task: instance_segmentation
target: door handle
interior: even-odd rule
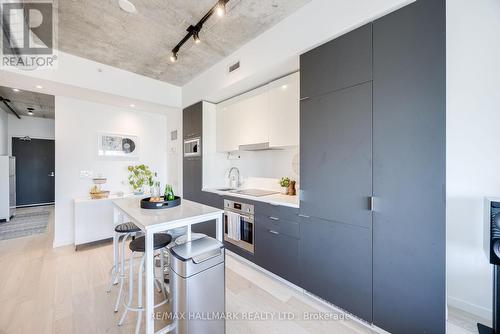
[[[268,218],[275,221],[279,221],[279,218],[271,216]]]
[[[374,196],[370,196],[369,198],[368,196],[368,210],[374,212],[375,210],[375,198]]]
[[[50,177],[55,177],[55,173],[53,172],[51,172],[47,175]]]
[[[276,231],[272,230],[269,230],[269,233],[276,235],[280,235],[280,233]]]

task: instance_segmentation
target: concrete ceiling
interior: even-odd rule
[[[65,0],[58,2],[59,18],[59,49],[68,53],[177,85],[182,86],[196,76],[233,52],[247,42],[256,37],[311,0],[230,0],[227,6],[227,14],[223,19],[213,15],[200,32],[201,43],[195,45],[191,38],[179,51],[179,60],[172,64],[169,59],[171,49],[185,36],[187,27],[191,24],[196,24],[207,11],[215,4],[217,0],[130,0],[135,4],[137,12],[131,15],[120,9],[117,0]]]
[[[9,104],[21,117],[36,117],[54,119],[55,117],[55,100],[54,96],[40,93],[22,90],[15,92],[12,88],[8,87],[0,86],[0,96],[11,101]],[[11,111],[2,103],[0,103],[0,108],[12,115]],[[33,115],[29,115],[27,108],[34,108]]]

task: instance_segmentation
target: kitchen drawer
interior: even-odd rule
[[[299,257],[299,240],[295,239],[283,234],[276,233],[257,223],[256,226],[256,263],[263,268],[295,284],[300,285]]]
[[[267,203],[257,202],[255,205],[255,214],[268,217],[278,218],[282,220],[285,220],[297,222],[299,221],[298,212],[299,214],[299,209],[280,205],[276,205]]]
[[[283,234],[296,239],[300,239],[300,227],[299,223],[281,218],[272,216],[268,217],[268,216],[257,215],[255,219],[255,224],[268,231],[271,231],[271,233],[276,233]]]

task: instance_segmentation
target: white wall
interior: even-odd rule
[[[7,155],[8,153],[8,114],[4,111],[2,107],[0,105],[0,155]]]
[[[182,87],[182,102],[184,107],[202,100],[216,102],[231,97],[279,77],[298,70],[298,55],[359,26],[414,1],[410,0],[313,0],[283,20],[267,31],[251,41]],[[227,74],[227,66],[239,60],[242,67],[235,72]]]
[[[496,0],[481,0],[472,2],[467,0],[448,0],[447,5],[447,69],[448,73],[447,88],[448,92],[447,111],[447,280],[449,304],[465,309],[487,318],[491,318],[492,288],[492,266],[489,265],[482,249],[483,196],[500,196],[500,155],[498,151],[500,140],[500,47],[499,39],[500,23],[500,2]]]
[[[168,150],[176,144],[168,144],[167,132],[170,127],[167,122],[169,112],[178,114],[179,110],[166,110],[166,114],[150,113],[128,108],[122,108],[69,98],[56,96],[55,103],[56,113],[55,128],[56,150],[56,189],[55,228],[54,247],[73,243],[73,217],[72,198],[86,196],[92,184],[90,179],[80,178],[80,170],[92,171],[95,175],[99,173],[106,177],[108,181],[104,188],[113,192],[118,191],[130,192],[130,187],[125,183],[128,174],[126,166],[133,164],[144,163],[157,173],[161,183],[165,184],[170,174],[168,170]],[[135,161],[109,160],[98,158],[97,153],[97,138],[98,132],[103,132],[135,135],[139,137],[140,145],[140,159]]]
[[[55,123],[54,119],[48,119],[33,117],[21,116],[23,118],[19,119],[13,115],[9,114],[8,117],[8,146],[7,150],[9,155],[13,154],[12,153],[12,137],[23,137],[28,136],[32,138],[43,139],[55,139]]]

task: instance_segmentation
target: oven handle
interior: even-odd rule
[[[224,213],[226,216],[227,212],[232,212],[230,213],[236,214],[241,217],[246,218],[246,219],[250,221],[249,222],[253,224],[254,222],[254,216],[252,215],[247,215],[232,211],[228,210],[225,210]]]

